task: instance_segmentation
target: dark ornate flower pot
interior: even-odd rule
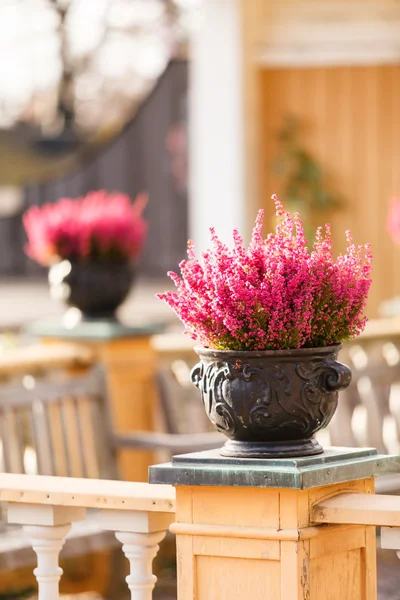
[[[346,388],[351,380],[351,370],[336,360],[341,345],[328,347],[273,351],[220,351],[209,349],[195,348],[201,360],[193,369],[191,375],[192,382],[200,389],[206,411],[212,423],[229,438],[221,450],[221,455],[233,457],[280,457],[312,455],[322,453],[323,449],[311,436],[330,422],[338,404],[338,391]]]
[[[127,296],[133,282],[135,273],[133,265],[129,262],[119,263],[72,262],[65,260],[52,266],[49,271],[49,281],[52,296],[62,299],[70,306],[78,308],[84,316],[92,319],[101,318],[114,318],[116,310]]]

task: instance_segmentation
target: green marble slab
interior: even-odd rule
[[[400,456],[379,455],[374,448],[347,448],[333,447],[325,449],[324,453],[318,456],[278,459],[238,459],[222,457],[218,450],[200,452],[175,456],[170,463],[151,466],[149,470],[149,479],[150,483],[192,486],[233,486],[301,489],[308,489],[338,483],[396,473],[400,473]]]

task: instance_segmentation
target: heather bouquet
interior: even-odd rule
[[[139,195],[133,204],[127,195],[119,193],[109,193],[105,191],[94,191],[82,198],[72,199],[64,198],[53,204],[46,204],[41,207],[35,206],[31,208],[24,214],[23,221],[28,239],[26,251],[29,256],[46,267],[61,259],[76,261],[105,261],[120,262],[137,259],[144,243],[147,230],[147,225],[142,215],[147,200],[144,194]]]
[[[273,196],[276,209],[277,224],[275,233],[262,237],[263,211],[259,211],[249,247],[245,248],[239,232],[233,231],[233,246],[229,248],[219,240],[215,231],[210,229],[212,247],[198,259],[192,241],[188,245],[188,259],[180,263],[181,275],[169,273],[178,290],[157,295],[175,311],[184,324],[186,332],[202,346],[196,348],[201,362],[192,370],[192,381],[200,390],[207,413],[214,425],[230,439],[221,451],[224,455],[238,457],[255,457],[307,455],[323,452],[321,447],[311,435],[328,424],[334,413],[338,402],[338,392],[350,384],[350,369],[336,360],[341,342],[352,338],[363,330],[366,320],[364,311],[371,282],[371,253],[369,245],[357,246],[353,243],[350,232],[346,232],[348,246],[345,254],[333,258],[330,226],[318,228],[313,248],[308,247],[300,215],[287,213],[277,197]]]
[[[133,203],[127,195],[102,191],[95,191],[82,198],[74,199],[64,198],[53,204],[47,204],[41,207],[34,206],[26,212],[23,220],[28,239],[26,250],[28,255],[42,265],[49,267],[49,279],[51,295],[64,300],[67,304],[80,310],[85,318],[115,318],[115,311],[127,296],[135,276],[135,264],[146,238],[147,224],[142,215],[147,199],[146,195],[140,194]]]
[[[157,296],[168,303],[183,322],[188,333],[203,346],[223,350],[265,350],[328,346],[352,338],[363,330],[366,320],[363,314],[371,281],[371,252],[369,246],[354,246],[350,232],[346,232],[348,244],[347,253],[333,259],[330,225],[317,229],[315,246],[309,251],[300,217],[285,212],[279,200],[274,196],[278,223],[275,233],[262,238],[263,210],[259,210],[249,249],[245,250],[239,231],[233,231],[233,249],[229,248],[218,239],[214,229],[210,229],[212,248],[203,254],[203,261],[197,260],[193,243],[189,241],[188,258],[180,263],[181,277],[172,272],[168,273],[177,286],[177,292],[169,291]]]

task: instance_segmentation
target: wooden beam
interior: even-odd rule
[[[175,489],[168,485],[154,485],[143,482],[130,482],[41,476],[37,476],[14,474],[0,474],[0,501],[58,506],[62,506],[127,510],[164,512],[175,513]]]
[[[311,513],[311,521],[315,523],[336,524],[356,524],[382,526],[391,526],[395,527],[400,526],[400,496],[388,495],[379,495],[350,493],[346,493],[325,499],[313,506]]]
[[[89,348],[73,343],[61,343],[50,346],[46,346],[42,344],[33,344],[25,347],[8,350],[0,357],[0,377],[7,377],[30,373],[34,373],[38,371],[47,371],[51,369],[58,369],[90,367],[94,361],[94,354]]]

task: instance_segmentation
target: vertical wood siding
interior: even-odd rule
[[[268,225],[272,220],[272,207],[269,198],[272,193],[281,191],[282,183],[271,171],[271,164],[277,152],[276,135],[287,113],[297,116],[303,125],[300,141],[325,166],[328,180],[346,199],[345,205],[336,212],[323,214],[318,220],[331,222],[337,251],[344,250],[344,230],[351,229],[356,243],[371,242],[374,255],[374,271],[368,311],[369,316],[377,316],[380,302],[400,293],[400,248],[394,246],[386,230],[387,206],[392,194],[400,195],[400,65],[385,66],[265,69],[259,71],[262,100],[261,134],[263,147],[261,155],[262,164],[263,194],[262,202],[269,218]]]

